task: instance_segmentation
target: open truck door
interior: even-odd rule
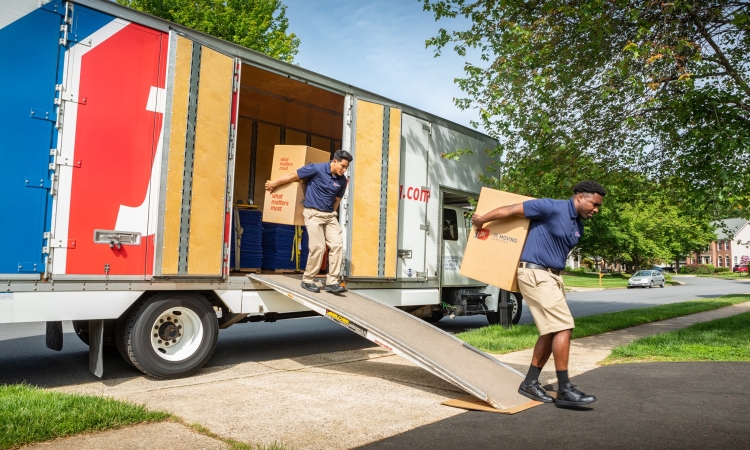
[[[233,166],[239,93],[240,64],[238,60],[171,31],[165,119],[169,132],[164,135],[162,168],[161,201],[159,206],[157,247],[154,276],[193,276],[222,277],[228,273],[228,248],[232,193],[230,179],[234,170]]]
[[[351,164],[346,217],[349,232],[346,242],[346,278],[367,279],[397,279],[399,211],[399,180],[401,168],[401,109],[371,101],[354,98],[351,128],[351,152],[355,160]]]

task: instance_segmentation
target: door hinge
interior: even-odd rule
[[[48,111],[46,108],[31,108],[30,115],[31,119],[48,120],[46,121],[56,122],[58,116],[53,112]]]
[[[420,225],[420,230],[429,231],[430,226],[430,222],[429,221],[422,225]]]
[[[81,168],[82,160],[78,159],[68,156],[63,156],[59,155],[57,149],[51,149],[49,154],[53,157],[53,161],[49,165],[49,170],[55,171],[57,166],[64,166],[77,168]]]
[[[32,177],[25,177],[25,186],[31,188],[51,189],[51,180],[40,179]]]
[[[40,269],[38,263],[28,262],[19,262],[18,265],[18,272],[21,273],[38,273]]]

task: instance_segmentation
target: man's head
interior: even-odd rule
[[[352,155],[348,152],[343,150],[337,150],[334,154],[333,158],[331,162],[331,172],[336,175],[341,176],[345,173],[348,168],[350,163],[353,159]]]
[[[588,219],[598,212],[603,202],[603,198],[606,194],[606,190],[598,183],[592,180],[587,180],[576,184],[573,188],[574,196],[573,196],[575,207],[579,216],[584,219]]]

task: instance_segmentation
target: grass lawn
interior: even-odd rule
[[[138,423],[163,421],[171,417],[169,413],[150,411],[143,406],[102,397],[59,393],[38,388],[25,384],[17,385],[0,385],[0,449],[12,448],[31,443],[88,432],[117,428]]]
[[[563,279],[566,287],[600,288],[626,288],[630,274],[619,274],[615,273],[607,274],[603,274],[600,287],[599,282],[599,275],[595,273],[589,273],[581,274],[577,273],[575,274],[563,274]],[[679,283],[670,280],[668,275],[666,283],[668,285],[679,285]]]
[[[700,277],[718,278],[725,279],[737,279],[750,280],[750,278],[747,273],[743,273],[745,274],[728,272],[726,273],[702,274],[695,274],[695,276]]]
[[[696,300],[652,307],[641,308],[611,313],[586,316],[575,319],[576,327],[573,332],[573,338],[577,338],[589,336],[643,324],[725,307],[734,304],[750,301],[750,295],[730,295],[721,297]],[[525,324],[506,329],[499,325],[494,325],[473,330],[458,334],[457,337],[474,346],[484,351],[500,354],[534,347],[539,332],[534,324]]]
[[[680,330],[642,338],[623,346],[616,348],[604,363],[609,364],[637,362],[670,361],[750,361],[750,313],[744,313],[739,315],[693,325]]]

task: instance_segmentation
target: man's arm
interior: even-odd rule
[[[338,211],[339,205],[342,198],[340,197],[335,197],[335,199],[333,205],[333,212]]]
[[[265,189],[272,192],[278,188],[290,183],[293,182],[301,181],[301,179],[298,175],[296,171],[291,173],[290,173],[283,176],[274,181],[267,181],[265,184]]]
[[[482,229],[484,224],[492,221],[501,220],[512,217],[526,218],[524,211],[523,203],[522,203],[512,205],[499,207],[483,215],[479,215],[475,213],[472,217],[472,224],[478,229],[476,230]]]

